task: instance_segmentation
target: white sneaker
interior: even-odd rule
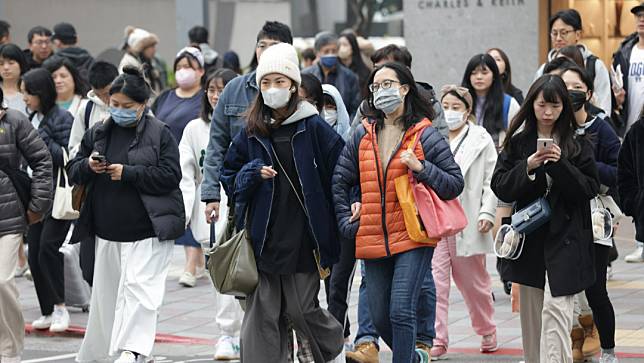
[[[196,279],[200,279],[206,277],[207,273],[207,271],[205,267],[201,268],[198,267],[196,270],[196,273],[195,277]]]
[[[603,352],[599,360],[599,363],[618,363],[618,359],[616,358],[615,354],[610,354]]]
[[[31,272],[30,269],[27,269],[23,274],[23,275],[27,280],[32,281],[33,281],[33,277]]]
[[[639,263],[644,262],[644,247],[642,246],[638,246],[635,251],[634,251],[630,254],[626,256],[625,255],[624,261],[630,263]]]
[[[223,336],[219,338],[215,348],[214,360],[233,360],[240,359],[240,351],[239,338],[235,338],[230,336]]]
[[[25,265],[21,267],[19,266],[16,268],[14,277],[16,278],[23,277],[29,268],[29,267],[28,263],[25,263]],[[3,361],[4,363],[4,360]]]
[[[32,328],[36,329],[41,330],[49,329],[52,323],[52,317],[53,316],[50,315],[46,316],[42,316],[36,320],[32,322]]]
[[[120,356],[114,363],[136,363],[137,359],[134,353],[133,353],[129,351],[123,351]]]
[[[181,276],[179,280],[179,284],[184,286],[185,287],[193,287],[196,285],[197,279],[193,274],[187,271],[185,271]]]
[[[52,321],[49,330],[54,333],[62,332],[66,331],[69,327],[70,319],[69,313],[65,307],[55,307],[52,316]]]
[[[21,358],[20,356],[10,357],[4,357],[4,356],[0,358],[1,363],[19,363],[21,362]]]

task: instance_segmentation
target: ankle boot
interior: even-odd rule
[[[600,342],[598,332],[596,327],[594,323],[592,315],[584,315],[579,317],[579,324],[583,327],[584,333],[584,341],[583,345],[582,350],[584,357],[590,357],[596,355],[600,350]]]
[[[571,332],[572,348],[572,352],[573,360],[575,363],[584,361],[584,356],[582,350],[583,345],[584,341],[584,332],[583,328],[573,328]]]

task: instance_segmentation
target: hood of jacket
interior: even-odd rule
[[[584,60],[585,60],[593,54],[584,44],[580,43],[577,44],[577,45],[581,52]],[[555,56],[558,51],[559,50],[552,48],[549,52],[547,57],[548,61],[549,62],[555,59]]]
[[[87,50],[79,47],[70,47],[61,49],[56,52],[57,55],[72,59],[76,64],[82,64],[93,59]]]
[[[218,56],[218,52],[213,49],[206,43],[200,43],[199,47],[204,57],[204,60],[205,64],[211,64],[216,60]]]
[[[298,122],[308,117],[319,114],[317,109],[313,105],[306,101],[300,101],[297,108],[295,112],[284,121],[281,125],[286,125]],[[276,121],[273,119],[271,119],[271,125]]]
[[[95,94],[94,90],[90,90],[87,94],[87,98],[91,101],[100,106],[107,108],[108,106]]]
[[[340,135],[344,137],[344,134],[348,128],[350,123],[349,116],[345,105],[340,93],[334,85],[328,84],[322,84],[323,94],[329,94],[333,99],[336,106],[337,114],[337,118],[336,122],[332,125]]]

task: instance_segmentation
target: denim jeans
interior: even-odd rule
[[[427,275],[431,273],[431,261],[433,256],[434,248],[430,247],[422,247],[398,254],[386,259],[372,260],[365,260],[366,275],[368,280],[367,289],[368,301],[372,319],[377,331],[393,352],[393,363],[403,363],[416,362],[418,358],[415,352],[415,345],[417,338],[417,313],[420,303],[427,305],[420,311],[435,310],[435,293],[433,300],[430,293],[428,298],[422,301],[420,297]]]
[[[372,322],[368,304],[366,275],[365,270],[365,264],[363,260],[361,260],[361,274],[362,278],[359,290],[358,313],[358,329],[355,340],[356,345],[367,342],[373,342],[378,346],[379,336]]]

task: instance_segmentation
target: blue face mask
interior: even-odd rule
[[[130,126],[134,124],[139,120],[137,116],[138,110],[134,109],[120,108],[110,106],[109,110],[111,117],[117,125],[122,127],[126,127]]]
[[[332,68],[336,66],[337,62],[337,56],[335,55],[325,55],[320,57],[320,63],[326,68]]]

